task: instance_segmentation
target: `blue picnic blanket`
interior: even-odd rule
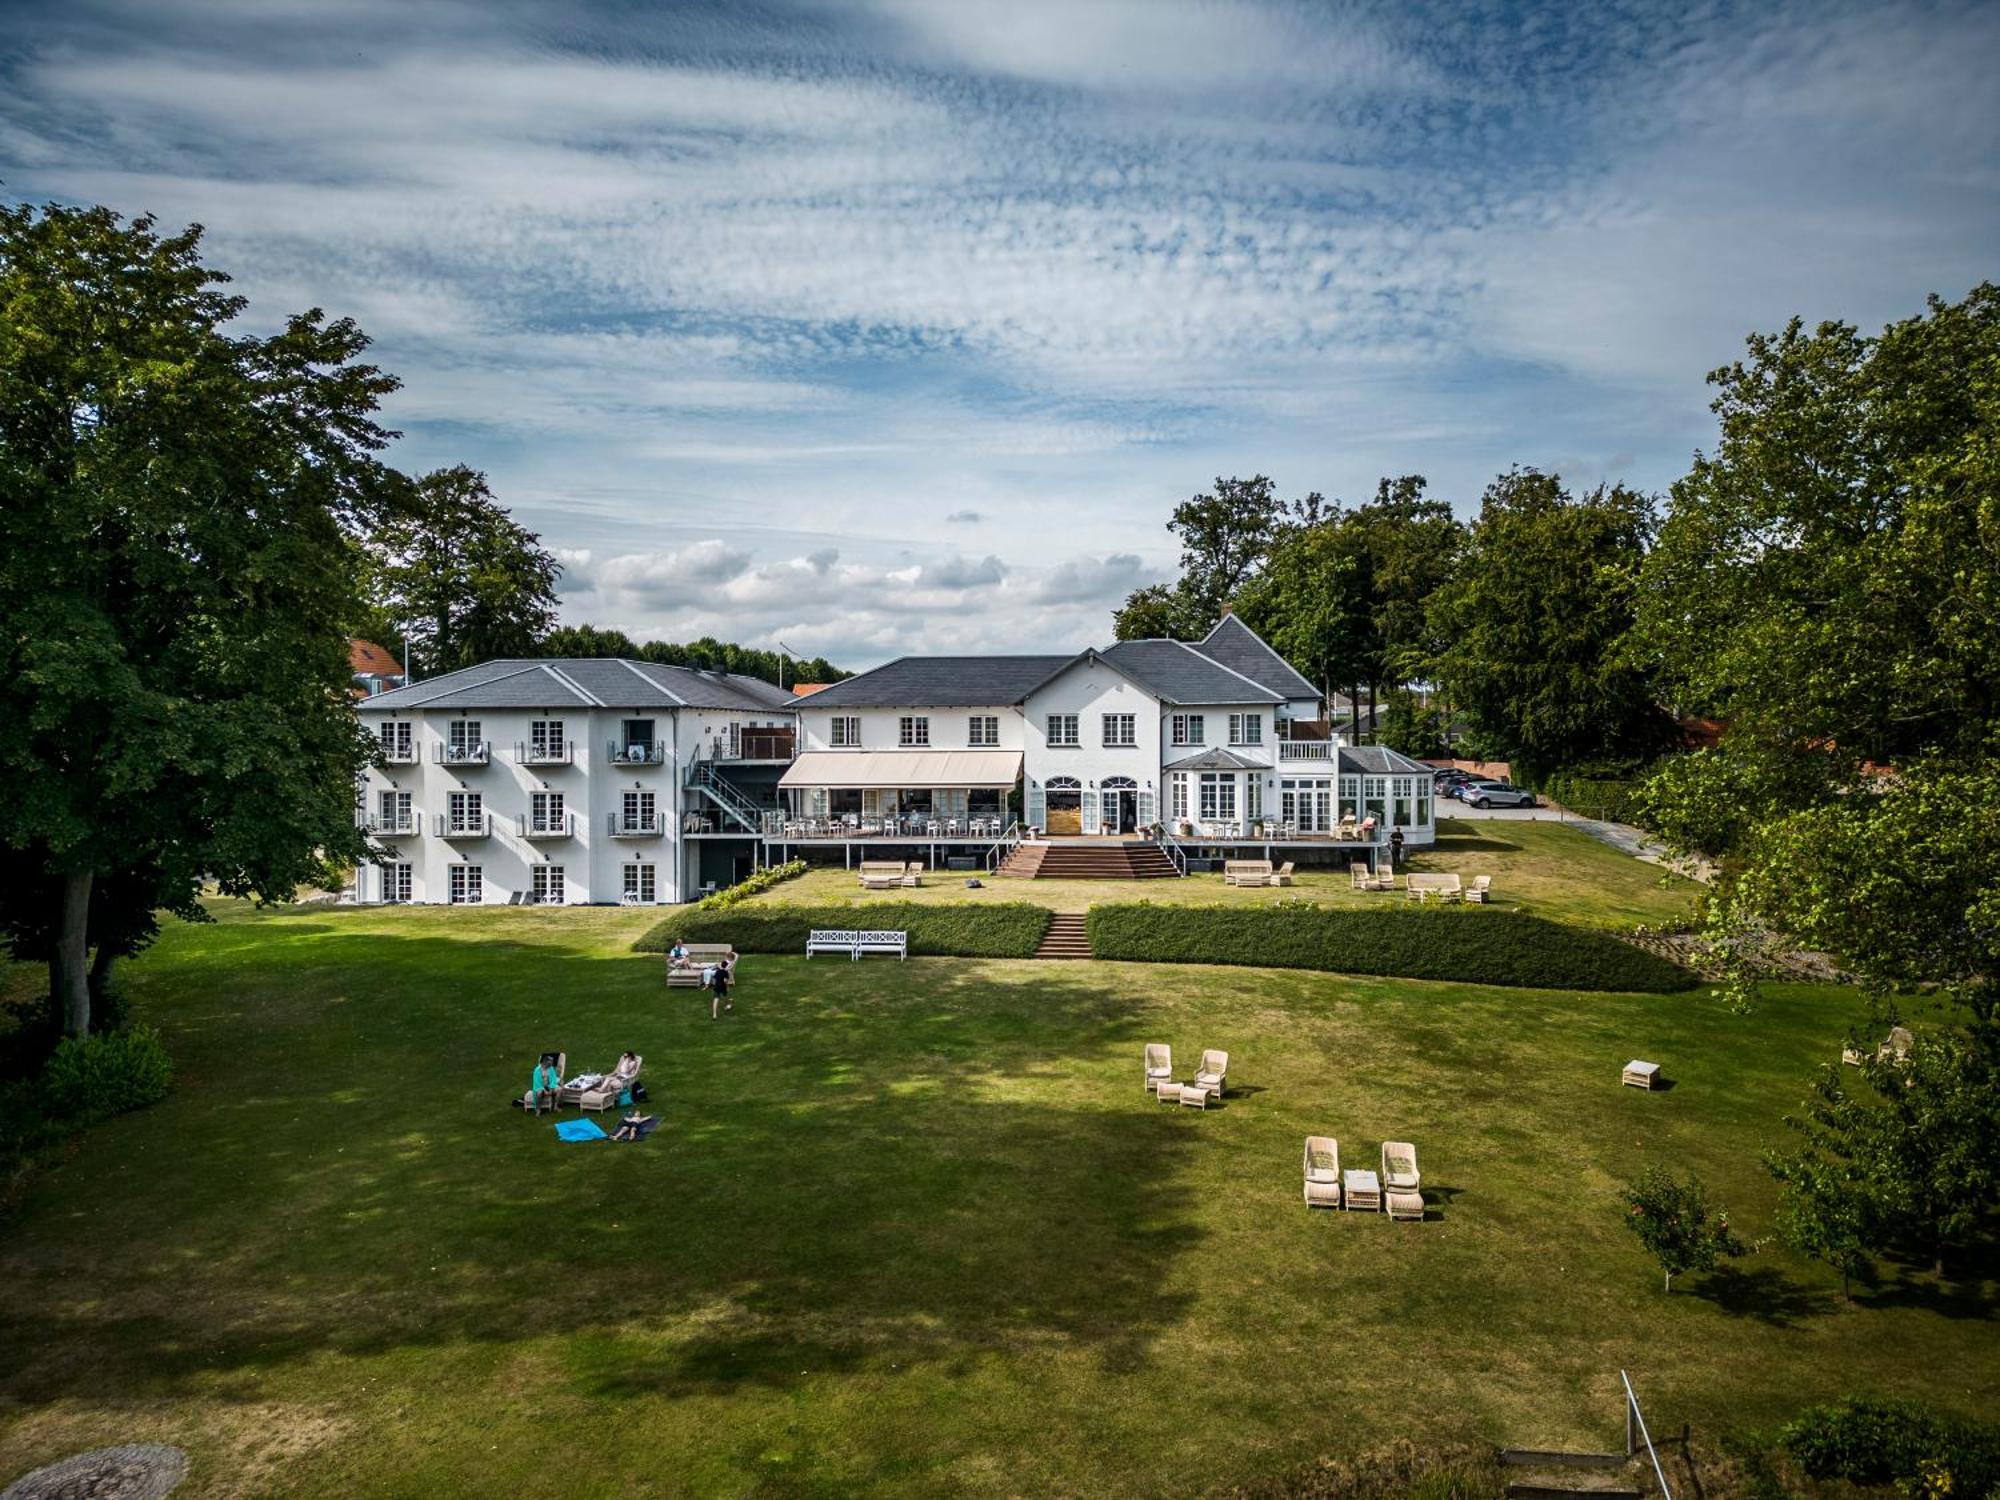
[[[558,1122],[553,1128],[560,1139],[567,1142],[580,1142],[607,1139],[606,1134],[594,1121],[583,1119]]]

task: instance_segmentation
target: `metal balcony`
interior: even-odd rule
[[[627,815],[621,812],[607,813],[607,831],[611,837],[624,839],[661,837],[664,833],[664,818],[657,813],[650,818]]]
[[[608,759],[611,764],[623,766],[663,765],[665,758],[665,743],[660,741],[624,742],[614,741],[608,742],[607,751]]]
[[[434,747],[434,761],[439,764],[458,767],[483,766],[490,762],[490,743],[482,740],[475,742],[441,743]]]
[[[574,757],[574,741],[565,740],[557,744],[545,743],[537,744],[517,742],[515,748],[515,759],[518,764],[528,766],[571,764]]]
[[[435,820],[436,836],[451,839],[484,839],[491,835],[491,814],[482,813],[475,816],[454,816],[447,814],[438,814]]]
[[[372,835],[386,837],[408,837],[418,835],[421,824],[421,813],[414,812],[399,818],[374,814],[364,815],[359,820],[362,830]]]
[[[530,839],[561,839],[575,836],[574,814],[566,812],[556,816],[521,815],[517,821],[520,836]]]

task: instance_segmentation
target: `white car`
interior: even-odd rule
[[[1454,791],[1459,800],[1479,809],[1491,807],[1532,807],[1537,805],[1537,799],[1533,793],[1504,781],[1473,779],[1462,784]]]

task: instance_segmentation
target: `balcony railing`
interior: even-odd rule
[[[462,815],[441,814],[436,816],[436,837],[463,839],[481,839],[491,836],[491,814],[481,813],[476,815]]]
[[[656,813],[650,817],[613,812],[607,815],[607,827],[609,835],[614,838],[637,838],[660,837],[664,832],[664,818]]]
[[[434,761],[447,766],[463,766],[486,765],[490,759],[490,745],[486,740],[474,742],[466,741],[440,743],[434,747]]]
[[[1329,740],[1296,740],[1282,739],[1277,742],[1280,760],[1307,761],[1332,761],[1335,757],[1336,742]]]
[[[790,761],[795,757],[796,739],[795,730],[789,727],[751,726],[740,728],[734,737],[719,737],[708,742],[705,748],[696,752],[696,758],[717,761]]]
[[[420,827],[420,814],[413,811],[409,814],[398,816],[388,816],[377,813],[364,815],[359,819],[363,830],[371,835],[384,836],[416,836]]]
[[[567,764],[573,761],[574,741],[565,740],[558,743],[543,742],[539,744],[518,742],[515,746],[515,759],[518,764],[529,765]]]
[[[401,744],[392,744],[382,741],[381,746],[382,759],[385,764],[398,765],[418,764],[420,758],[415,742]]]
[[[659,765],[665,762],[665,744],[660,741],[639,741],[623,742],[613,740],[607,746],[609,763],[616,765]]]
[[[558,839],[572,837],[574,833],[574,814],[566,812],[558,815],[521,815],[518,819],[518,831],[521,836],[532,839]]]

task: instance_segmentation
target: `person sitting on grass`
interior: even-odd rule
[[[657,1117],[648,1115],[640,1115],[636,1111],[622,1117],[621,1122],[610,1138],[613,1142],[630,1142],[639,1140],[643,1129],[653,1124]]]
[[[544,1053],[532,1073],[530,1090],[532,1111],[537,1115],[541,1113],[545,1102],[550,1110],[558,1110],[561,1081],[555,1054]]]

